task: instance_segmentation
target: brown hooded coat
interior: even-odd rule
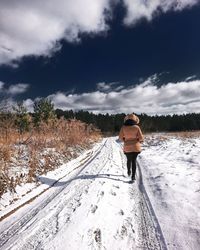
[[[124,147],[123,149],[125,153],[128,152],[141,152],[141,143],[143,140],[143,135],[139,126],[137,125],[127,126],[123,125],[120,131],[119,135],[119,139],[122,141],[124,141]],[[132,118],[130,116],[126,118],[124,120]],[[139,123],[139,118],[137,116],[138,121],[136,122]],[[135,122],[135,119],[131,119],[134,120]]]

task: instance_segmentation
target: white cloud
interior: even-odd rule
[[[7,90],[7,94],[14,95],[16,95],[21,94],[27,91],[29,87],[29,85],[27,84],[20,83],[18,84],[12,85],[11,84]]]
[[[101,91],[106,91],[110,90],[111,87],[110,84],[106,84],[105,82],[102,82],[97,84],[97,89]]]
[[[64,39],[70,42],[75,42],[80,41],[82,33],[91,34],[95,34],[108,31],[108,21],[111,17],[114,5],[123,1],[117,0],[50,0],[46,1],[36,0],[32,1],[22,0],[0,0],[0,64],[9,64],[16,68],[16,61],[25,56],[51,56],[53,53],[61,48],[60,40]],[[142,18],[145,18],[150,21],[159,9],[165,12],[169,10],[178,10],[195,5],[200,0],[123,0],[124,4],[127,9],[127,14],[124,21],[126,25],[134,24]]]
[[[18,95],[24,93],[28,90],[29,86],[29,84],[21,83],[11,85],[7,87],[8,86],[4,83],[0,81],[0,93],[1,93],[8,96],[13,96]]]
[[[50,95],[49,97],[55,105],[55,107],[65,110],[67,109],[80,110],[82,109],[97,113],[122,113],[120,112],[128,113],[132,112],[141,113],[146,113],[151,115],[160,114],[166,114],[200,112],[200,80],[195,80],[187,82],[168,83],[159,87],[154,84],[155,80],[155,74],[142,83],[136,86],[130,86],[127,88],[124,87],[120,90],[112,89],[110,91],[98,90],[90,93],[72,94],[67,95],[61,92]],[[103,88],[104,87],[110,84],[102,84]],[[99,84],[97,86],[99,89]]]
[[[159,13],[160,12],[164,12],[164,13],[171,10],[177,11],[181,11],[185,8],[189,8],[193,6],[198,3],[199,3],[199,0],[146,0],[123,0],[126,8],[127,8],[127,13],[124,22],[127,25],[132,25],[137,23],[141,18],[145,18],[146,20],[151,21],[153,17]]]
[[[192,75],[188,77],[184,80],[186,81],[190,81],[196,79],[198,77],[196,75]]]
[[[124,86],[123,85],[119,85],[119,84],[118,82],[114,82],[110,83],[101,82],[97,84],[97,90],[104,92],[108,92],[112,90],[118,91],[122,89],[123,89]]]
[[[28,111],[33,112],[34,108],[33,109],[34,103],[34,101],[30,99],[25,99],[27,100],[23,101],[23,105],[27,108]]]
[[[1,0],[0,5],[0,64],[9,63],[13,60],[15,60],[27,55],[45,55],[45,56],[49,55],[54,51],[60,48],[59,40],[63,38],[69,41],[79,41],[79,36],[82,32],[91,33],[99,33],[107,30],[106,21],[110,14],[110,0],[50,0],[46,1],[36,0],[32,1],[22,0],[15,1],[9,0]]]

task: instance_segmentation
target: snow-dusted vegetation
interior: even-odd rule
[[[4,196],[6,192],[9,193],[11,203],[19,197],[16,194],[17,189],[21,189],[21,185],[27,183],[32,183],[26,186],[37,186],[38,176],[44,174],[57,168],[64,163],[78,156],[86,149],[90,148],[100,137],[100,132],[93,126],[75,119],[57,118],[54,112],[52,104],[45,99],[36,110],[34,114],[28,114],[24,107],[21,105],[14,109],[14,112],[6,111],[0,112],[0,195],[4,201]],[[10,204],[9,203],[1,201],[0,209]],[[29,188],[26,192],[30,191]]]

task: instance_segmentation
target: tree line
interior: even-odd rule
[[[141,114],[137,116],[140,118],[140,126],[144,132],[164,132],[187,131],[200,130],[200,114],[196,113],[189,113],[191,114],[186,114],[176,115],[178,114],[170,115],[150,116],[146,114]],[[123,113],[119,114],[96,114],[86,111],[76,111],[70,110],[64,111],[58,108],[55,112],[58,117],[64,116],[66,118],[75,118],[84,122],[93,124],[103,132],[106,133],[110,133],[114,134],[118,133],[120,129],[123,124],[124,118],[127,115]]]
[[[28,112],[23,103],[19,103],[13,108],[13,112],[7,112],[0,110],[0,123],[6,125],[6,119],[10,120],[9,117],[15,115],[15,123],[18,129],[21,133],[30,129],[30,124],[34,125],[35,128],[39,127],[42,122],[48,123],[49,120],[60,119],[62,118],[67,119],[74,119],[79,120],[88,124],[92,124],[99,129],[104,133],[117,134],[123,124],[123,121],[126,114],[122,113],[118,114],[95,114],[91,112],[87,111],[79,110],[79,111],[55,109],[53,104],[50,100],[46,98],[42,98],[34,102],[34,110],[32,113]],[[170,115],[150,116],[146,114],[137,114],[140,119],[140,126],[144,132],[165,132],[187,131],[200,130],[200,114],[196,113],[191,113],[187,114],[176,115],[178,114]]]

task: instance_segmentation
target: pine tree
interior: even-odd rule
[[[41,121],[42,122],[48,123],[51,119],[52,120],[56,118],[54,107],[54,104],[47,98],[42,98],[40,99],[35,101],[34,104],[34,124],[36,127],[40,125]]]

